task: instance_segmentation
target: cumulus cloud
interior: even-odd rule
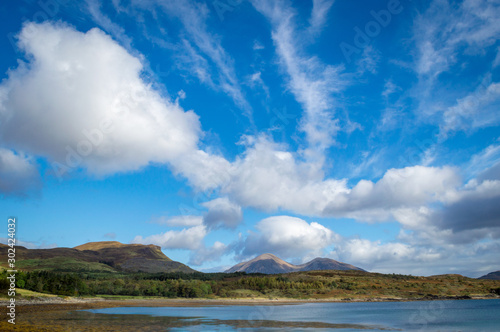
[[[228,253],[229,247],[221,242],[217,241],[210,247],[202,247],[192,252],[190,256],[189,264],[199,266],[205,263],[215,261],[219,261],[222,256]]]
[[[227,183],[231,180],[231,176],[230,169],[231,163],[224,158],[220,156],[208,153],[200,150],[197,150],[190,153],[186,153],[180,158],[171,161],[172,170],[177,174],[181,175],[188,179],[189,183],[199,190],[208,190],[217,188]]]
[[[39,189],[41,185],[39,174],[33,158],[23,154],[15,153],[11,150],[0,148],[0,195],[9,196],[24,196],[28,193]]]
[[[207,229],[204,225],[197,226],[183,229],[179,231],[168,231],[161,234],[157,234],[146,237],[136,236],[132,241],[132,243],[147,244],[154,244],[166,249],[187,249],[194,250],[200,248],[203,240],[207,233]]]
[[[27,62],[20,62],[18,67],[8,72],[8,77],[0,86],[0,138],[6,146],[38,156],[46,157],[51,161],[57,175],[78,167],[86,168],[92,174],[110,174],[115,172],[136,170],[151,163],[167,163],[186,153],[195,152],[200,133],[199,117],[191,111],[184,112],[177,104],[166,99],[141,78],[142,65],[140,59],[133,56],[99,29],[93,29],[83,33],[61,23],[26,23],[18,37],[18,46],[26,55]]]
[[[421,207],[417,209],[401,209],[394,213],[395,218],[406,228],[418,232],[419,236],[425,238],[434,243],[470,243],[485,238],[500,238],[500,210],[499,206],[500,198],[500,180],[485,180],[479,183],[474,179],[462,188],[449,195],[448,200],[444,201],[441,206],[432,208],[426,207]]]
[[[222,186],[222,191],[240,205],[253,207],[268,211],[272,211],[280,209],[311,216],[336,217],[350,217],[368,220],[390,220],[392,210],[400,208],[425,204],[446,199],[447,194],[460,185],[460,178],[456,169],[449,167],[430,167],[418,166],[388,170],[381,179],[376,182],[362,180],[353,186],[349,186],[346,179],[325,178],[319,164],[300,161],[295,154],[288,152],[284,147],[261,137],[255,139],[252,146],[248,147],[243,157],[236,160],[231,166],[231,179],[227,184]]]
[[[446,195],[460,184],[460,178],[457,173],[456,169],[449,167],[434,167],[414,166],[401,169],[389,169],[378,182],[374,183],[370,181],[364,180],[359,181],[351,190],[345,201],[334,201],[328,205],[325,212],[334,214],[338,211],[349,211],[355,213],[356,211],[376,209],[390,209],[408,206],[416,206],[436,201],[441,201],[446,199]]]
[[[204,207],[208,208],[208,212],[203,216],[203,223],[210,229],[222,227],[231,228],[236,228],[243,218],[242,210],[240,206],[232,202],[227,198],[219,198],[206,202],[202,204]]]
[[[358,264],[365,269],[371,270],[383,262],[389,261],[392,263],[412,259],[415,254],[415,249],[408,245],[403,243],[381,243],[381,241],[370,241],[366,239],[349,239],[343,241],[335,246],[334,256],[341,261]]]
[[[340,238],[336,233],[316,222],[309,223],[302,219],[283,215],[266,218],[257,223],[255,227],[258,232],[252,232],[236,246],[241,252],[238,257],[245,258],[265,253],[272,253],[283,259],[320,255],[326,247],[331,245]]]

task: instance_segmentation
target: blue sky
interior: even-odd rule
[[[322,255],[373,271],[426,275],[454,272],[474,277],[499,269],[500,239],[500,21],[499,2],[482,0],[386,1],[153,1],[25,1],[1,3],[0,74],[0,208],[4,216],[18,217],[17,239],[29,248],[71,247],[90,241],[116,240],[125,243],[158,244],[168,256],[203,271],[219,271],[268,251],[296,264]]]

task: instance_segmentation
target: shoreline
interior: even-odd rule
[[[0,321],[0,331],[21,331],[25,332],[40,331],[133,331],[141,330],[146,331],[156,331],[166,328],[164,326],[183,327],[186,321],[181,318],[171,317],[160,317],[145,315],[124,315],[94,314],[91,309],[98,309],[122,307],[194,307],[229,306],[267,306],[296,305],[314,303],[340,303],[385,302],[400,302],[458,300],[466,300],[465,298],[445,297],[431,299],[427,298],[415,299],[390,298],[356,299],[288,299],[284,298],[276,299],[257,298],[249,299],[242,298],[234,299],[174,299],[164,298],[142,299],[120,299],[80,298],[51,298],[21,299],[16,300],[16,324],[12,325],[5,320]],[[0,311],[2,316],[6,317],[8,301],[1,299],[0,304]],[[500,296],[478,296],[467,298],[467,300],[494,299],[500,299]],[[244,324],[237,326],[245,327],[256,322],[234,321],[233,324]],[[278,322],[262,320],[259,324],[276,324]]]
[[[97,308],[102,308],[107,305],[110,307],[128,307],[132,306],[155,307],[195,307],[199,306],[260,305],[284,305],[297,304],[320,303],[357,303],[380,302],[404,302],[427,301],[466,300],[477,300],[500,299],[500,296],[439,296],[434,297],[424,297],[411,299],[394,297],[362,298],[327,298],[305,299],[283,298],[175,298],[132,298],[118,299],[95,297],[68,297],[64,298],[56,297],[40,297],[33,299],[25,299],[27,298],[16,299],[16,307],[22,308],[28,306],[65,306],[69,307],[88,306],[94,306]],[[8,299],[1,298],[0,301],[0,313],[9,302]]]

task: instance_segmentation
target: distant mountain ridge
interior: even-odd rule
[[[306,263],[299,265],[294,265],[283,260],[273,254],[265,253],[249,261],[239,263],[225,271],[226,273],[239,272],[255,273],[274,274],[303,271],[322,270],[354,270],[365,271],[362,269],[346,263],[339,262],[335,260],[327,258],[316,258]]]
[[[479,279],[499,280],[500,280],[500,270],[498,271],[492,272],[478,278]]]
[[[107,272],[145,272],[149,273],[170,272],[180,272],[191,273],[196,271],[185,265],[179,262],[173,261],[162,252],[160,247],[155,245],[129,244],[125,244],[115,241],[104,241],[100,242],[92,242],[77,246],[73,248],[66,248],[62,247],[49,249],[30,249],[20,246],[16,246],[16,266],[21,269],[32,270],[96,271]],[[0,246],[0,252],[7,252],[8,246]]]

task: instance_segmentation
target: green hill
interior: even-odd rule
[[[196,271],[179,262],[173,261],[164,254],[159,246],[152,245],[132,244],[125,244],[115,241],[105,241],[88,243],[72,248],[30,249],[20,246],[16,246],[16,268],[29,271],[40,270],[75,272],[91,271],[94,272],[145,272],[149,273],[170,272],[178,272],[191,273]],[[0,248],[0,254],[7,256],[8,246],[2,245]],[[7,267],[6,262],[2,262],[2,267]]]

